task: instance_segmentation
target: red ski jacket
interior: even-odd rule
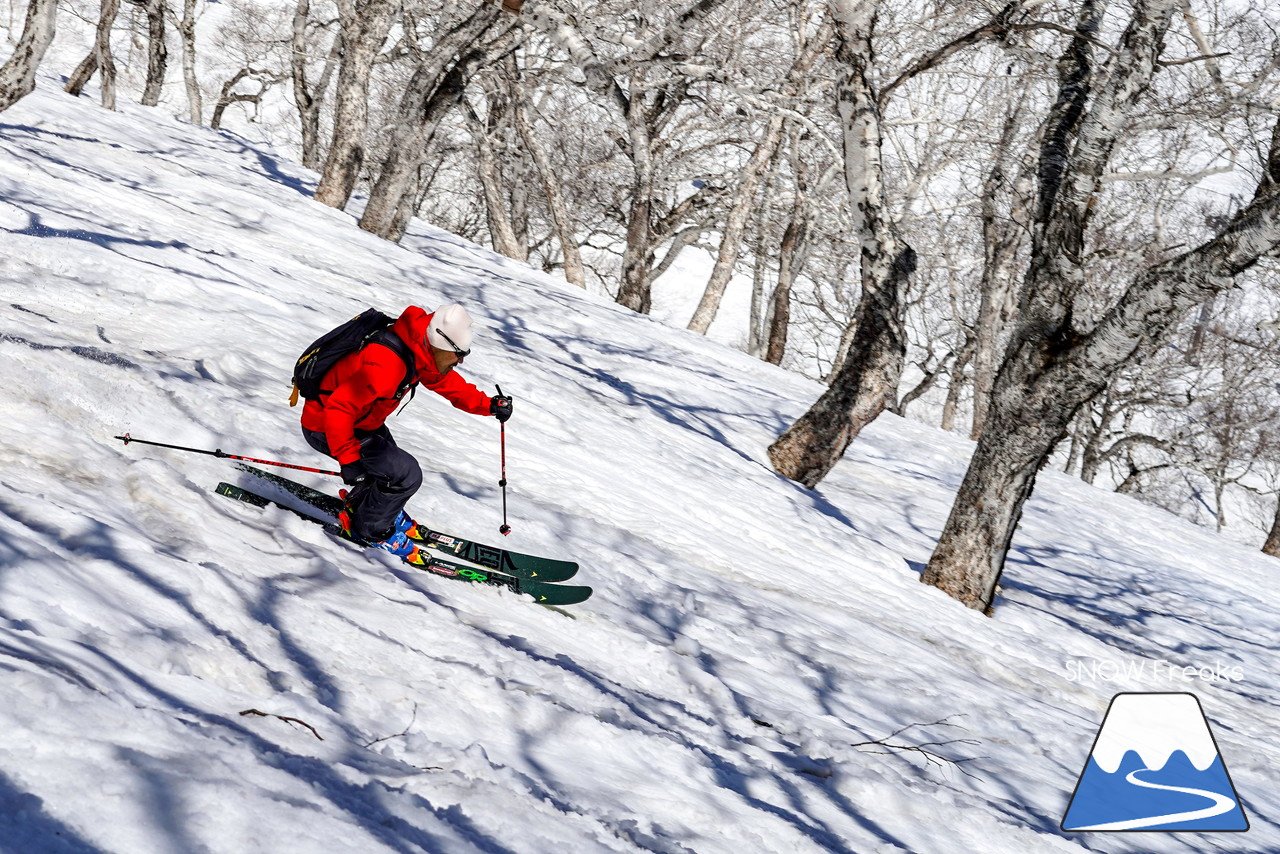
[[[401,402],[395,395],[405,377],[406,363],[395,351],[385,345],[372,343],[338,361],[321,382],[322,397],[318,400],[307,400],[300,419],[304,429],[325,432],[332,455],[343,465],[360,459],[360,446],[354,430],[374,430],[380,427]],[[456,373],[456,369],[441,375],[425,343],[425,335],[432,316],[419,307],[410,305],[390,328],[407,344],[414,355],[417,370],[413,381],[445,397],[458,409],[480,415],[490,415],[490,397]]]

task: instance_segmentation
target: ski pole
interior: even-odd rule
[[[512,530],[507,522],[507,488],[505,442],[505,422],[500,422],[501,471],[501,477],[499,484],[502,490],[502,502],[503,522],[498,531],[504,536],[508,536]],[[495,386],[500,396],[505,397],[501,390],[500,386]]]
[[[122,436],[113,437],[121,440],[127,445],[131,442],[171,449],[219,457],[304,471],[327,475],[340,476],[340,472],[309,467],[288,463],[255,458],[223,452],[221,449],[207,450],[137,439],[127,433]]]

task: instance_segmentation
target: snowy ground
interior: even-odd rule
[[[820,392],[817,385],[703,338],[627,311],[423,225],[399,248],[358,230],[350,216],[310,201],[314,175],[262,149],[131,106],[115,115],[44,85],[0,120],[0,852],[859,852],[1280,851],[1276,651],[1280,614],[1275,561],[1130,500],[1046,473],[1017,537],[996,619],[982,617],[917,581],[964,468],[967,442],[888,415],[877,421],[816,493],[775,476],[764,448]],[[387,309],[463,302],[482,326],[465,374],[487,390],[499,382],[517,401],[507,435],[514,548],[579,559],[595,598],[559,613],[495,590],[437,579],[340,543],[283,511],[259,512],[211,492],[237,473],[226,461],[113,442],[115,433],[324,466],[301,442],[287,399],[290,364],[307,340],[370,304]],[[1111,695],[1124,690],[1192,690],[1201,698],[1253,828],[1246,834],[1062,834],[1057,828]],[[390,423],[399,441],[421,456],[428,482],[411,509],[442,529],[493,541],[499,521],[497,426],[426,394]],[[913,724],[897,744],[969,739],[936,749],[962,766],[856,746]],[[1218,668],[1213,678],[1181,678],[1170,667]]]

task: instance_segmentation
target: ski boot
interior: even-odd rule
[[[397,518],[395,526],[389,535],[380,540],[364,538],[356,534],[352,528],[353,505],[348,500],[338,515],[339,525],[343,535],[357,543],[382,549],[413,565],[421,566],[427,564],[427,559],[418,549],[410,533],[417,531],[415,522],[402,511]],[[348,497],[345,489],[342,493],[344,500]]]
[[[427,530],[418,527],[416,522],[402,510],[397,518],[395,529],[397,533],[403,533],[410,540],[415,543],[422,543],[427,541]]]

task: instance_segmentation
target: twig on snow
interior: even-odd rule
[[[256,709],[247,709],[240,712],[240,716],[245,716],[252,715],[264,717],[272,717],[288,723],[301,725],[306,728],[319,740],[324,741],[322,737],[314,727],[306,722],[298,718],[266,713]]]

